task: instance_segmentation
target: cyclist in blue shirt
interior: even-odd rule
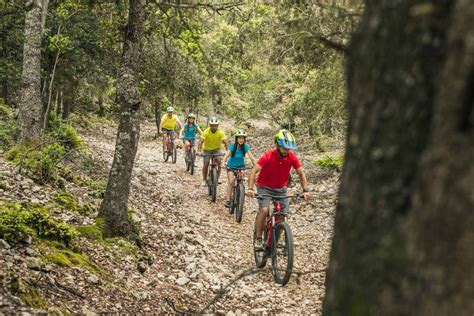
[[[229,146],[229,148],[224,157],[224,164],[227,168],[227,182],[226,201],[225,206],[228,207],[230,206],[230,201],[233,183],[234,181],[234,173],[233,169],[245,168],[245,160],[244,158],[248,155],[254,166],[256,162],[250,150],[250,146],[246,142],[247,135],[245,131],[240,129],[235,132],[235,139],[234,143]]]
[[[181,139],[183,139],[184,143],[184,149],[185,153],[186,153],[190,144],[195,142],[196,134],[197,133],[202,134],[202,130],[200,129],[199,125],[195,123],[195,118],[196,118],[195,114],[191,113],[190,112],[187,116],[187,120],[180,132],[179,137]]]

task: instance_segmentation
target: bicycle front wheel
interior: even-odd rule
[[[172,162],[174,165],[177,161],[177,150],[175,142],[173,140],[172,145]]]
[[[272,269],[274,277],[275,282],[283,286],[287,284],[289,280],[292,273],[293,265],[294,247],[292,234],[290,226],[285,222],[279,222],[274,229],[274,239],[272,245],[272,249],[271,253],[272,257]]]
[[[168,160],[169,155],[168,154],[168,144],[165,144],[164,148],[163,149],[163,158],[166,163]]]
[[[255,261],[257,268],[264,268],[266,265],[267,260],[268,256],[267,251],[266,249],[255,249],[255,241],[257,237],[256,229],[255,225],[254,228],[253,249]],[[266,227],[265,229],[261,237],[262,237],[266,244],[267,236]]]
[[[211,184],[212,188],[211,193],[211,198],[212,202],[216,202],[217,188],[218,178],[217,173],[217,169],[215,168],[213,168],[211,174],[211,180],[212,178]]]
[[[190,174],[193,175],[194,173],[195,154],[195,152],[194,148],[191,148],[190,152],[190,156],[188,160],[190,165]]]
[[[236,199],[237,203],[235,207],[235,212],[236,220],[239,224],[240,223],[242,219],[243,211],[245,199],[245,188],[243,183],[240,183],[237,188],[236,191]]]

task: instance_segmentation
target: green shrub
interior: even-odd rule
[[[72,211],[81,215],[89,215],[93,213],[93,209],[89,204],[81,205],[79,203],[77,199],[77,198],[72,195],[65,192],[60,192],[55,195],[53,199],[56,204],[62,208]]]
[[[340,155],[335,157],[325,156],[321,157],[314,160],[314,163],[320,166],[324,169],[331,171],[335,170],[341,172],[344,161],[344,155]]]
[[[29,236],[34,236],[45,239],[49,239],[59,241],[69,245],[77,234],[76,230],[67,224],[52,217],[46,208],[35,204],[23,205],[16,203],[12,203],[0,201],[0,238],[4,239],[11,242],[16,242],[24,240]]]
[[[19,131],[17,123],[13,116],[12,110],[2,102],[0,98],[0,148],[5,150],[8,149],[14,145],[14,142],[18,135]]]
[[[31,172],[33,177],[37,178],[44,183],[56,179],[56,172],[55,168],[61,159],[65,152],[64,147],[60,144],[54,143],[44,146],[41,150],[39,146],[35,146],[32,144],[27,144],[21,143],[12,147],[6,154],[6,158],[23,168],[24,168]]]

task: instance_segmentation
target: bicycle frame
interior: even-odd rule
[[[274,228],[278,223],[282,221],[286,221],[287,214],[281,212],[281,202],[279,201],[273,201],[274,206],[273,210],[269,210],[269,214],[266,219],[267,239],[267,247],[271,248],[273,243],[273,234]]]
[[[171,150],[171,145],[174,140],[174,131],[169,131],[171,132],[166,131],[166,148],[167,152],[170,152]]]

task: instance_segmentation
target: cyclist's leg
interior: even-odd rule
[[[265,228],[265,220],[267,216],[269,211],[269,207],[271,200],[270,198],[264,198],[262,199],[258,199],[259,209],[259,210],[256,217],[256,232],[258,237],[262,236],[262,234]],[[269,195],[268,190],[271,190],[265,187],[257,186],[257,194],[262,195]]]
[[[188,151],[188,147],[189,149],[190,144],[189,140],[185,139],[184,142],[184,152],[187,153]]]
[[[234,179],[234,173],[232,170],[228,170],[227,173],[227,186],[226,197],[226,201],[230,201],[231,199],[231,195],[233,187]]]
[[[166,149],[166,143],[167,133],[164,129],[162,135],[163,147],[164,152]]]
[[[204,151],[203,166],[202,172],[203,180],[203,181],[207,181],[208,171],[210,161],[210,157],[208,155],[206,158],[206,151]]]

